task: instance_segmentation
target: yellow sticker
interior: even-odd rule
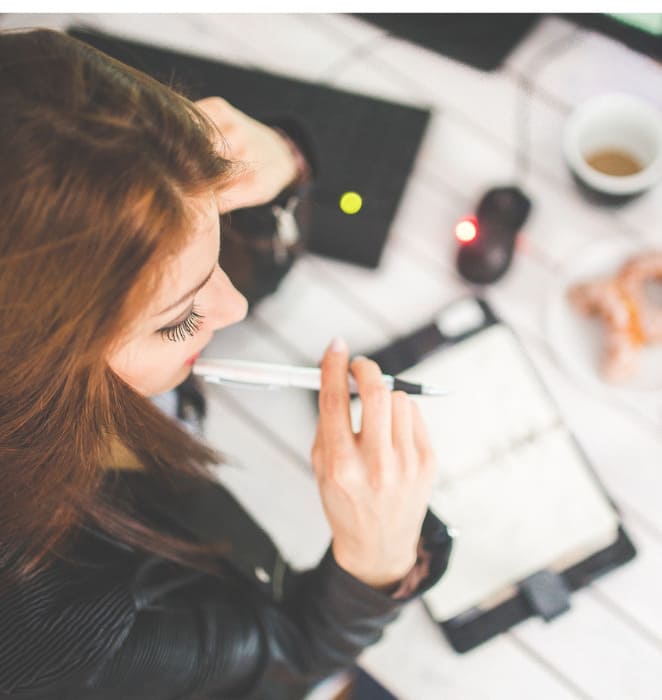
[[[340,199],[340,207],[343,212],[347,214],[356,214],[362,207],[362,198],[357,192],[345,192]]]

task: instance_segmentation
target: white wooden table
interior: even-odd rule
[[[623,513],[624,522],[640,553],[634,561],[572,596],[572,610],[548,624],[534,618],[465,655],[454,654],[418,602],[409,605],[381,642],[363,653],[360,663],[398,697],[407,700],[503,698],[592,698],[621,700],[662,698],[662,407],[641,405],[619,391],[590,389],[570,377],[551,352],[543,322],[546,300],[573,254],[592,241],[626,238],[662,245],[662,188],[622,208],[610,211],[587,204],[578,193],[562,161],[559,145],[564,120],[580,99],[607,90],[622,89],[645,96],[662,108],[662,67],[601,36],[580,30],[564,52],[537,73],[531,101],[531,169],[524,185],[535,203],[525,243],[508,275],[486,292],[487,299],[520,335],[567,419]],[[131,38],[430,108],[435,112],[377,272],[307,254],[297,263],[276,294],[262,302],[246,322],[218,333],[208,354],[259,360],[316,364],[331,337],[343,334],[354,353],[373,349],[428,320],[444,304],[467,290],[453,269],[453,227],[458,217],[469,212],[486,187],[513,181],[516,159],[515,108],[520,76],[530,70],[532,57],[548,43],[574,31],[563,19],[544,19],[509,58],[503,71],[483,73],[397,39],[352,17],[335,15],[3,15],[0,27],[40,25],[61,28],[78,21]],[[213,388],[210,392],[209,439],[242,468],[224,467],[222,478],[239,492],[296,566],[314,565],[330,539],[308,461],[316,419],[309,392],[258,393]]]

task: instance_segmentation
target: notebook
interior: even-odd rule
[[[470,297],[456,302],[443,309],[432,323],[371,356],[387,371],[409,380],[448,387],[452,393],[445,397],[413,397],[424,415],[438,459],[438,472],[430,507],[456,534],[447,573],[423,598],[432,617],[441,624],[456,649],[463,652],[535,612],[549,619],[569,608],[568,592],[610,567],[634,556],[634,551],[621,526],[617,510],[600,483],[512,329],[498,321],[485,301]],[[360,401],[352,400],[352,418],[356,430],[360,424]],[[601,552],[600,564],[590,559]]]
[[[183,90],[193,100],[213,95],[222,96],[244,112],[267,124],[295,120],[305,129],[309,148],[316,160],[317,174],[309,196],[312,202],[308,249],[318,254],[373,268],[378,265],[389,231],[430,116],[428,109],[403,105],[313,83],[126,40],[119,37],[76,27],[68,30],[69,34],[162,81]],[[356,192],[362,199],[362,206],[357,213],[344,213],[340,206],[341,197],[348,192]]]

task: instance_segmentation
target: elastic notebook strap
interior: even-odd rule
[[[534,612],[542,617],[545,621],[549,621],[570,608],[569,596],[570,590],[561,575],[545,570],[533,574],[520,583],[520,589],[524,597]]]

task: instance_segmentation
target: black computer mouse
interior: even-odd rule
[[[483,196],[477,208],[475,218],[476,227],[475,236],[470,240],[461,241],[456,260],[458,272],[468,281],[478,284],[487,284],[495,282],[506,272],[512,261],[517,235],[528,216],[531,206],[529,198],[516,186],[492,188]]]

